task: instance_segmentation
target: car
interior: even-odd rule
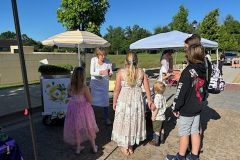
[[[224,54],[225,57],[224,64],[231,64],[232,63],[232,59],[235,58],[239,57],[238,56],[238,53],[237,52],[229,51],[225,51]]]

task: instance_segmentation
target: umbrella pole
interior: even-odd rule
[[[12,7],[14,19],[15,28],[17,37],[18,45],[19,55],[21,67],[23,80],[24,84],[24,90],[26,95],[25,96],[26,99],[25,100],[27,104],[27,108],[29,109],[29,115],[28,113],[29,122],[31,133],[32,141],[34,156],[34,160],[37,160],[37,154],[36,143],[35,139],[34,128],[32,118],[31,116],[32,112],[30,96],[28,84],[28,81],[26,68],[24,55],[23,48],[22,40],[21,35],[19,23],[18,13],[17,9],[17,5],[16,0],[12,0]]]
[[[79,68],[81,66],[81,62],[80,51],[80,45],[78,43],[78,58]]]

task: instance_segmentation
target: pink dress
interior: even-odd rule
[[[90,136],[95,138],[96,134],[99,130],[97,124],[96,125],[95,115],[91,105],[86,99],[85,96],[80,94],[72,97],[71,98],[68,104],[65,120],[64,125],[64,131],[63,138],[65,142],[71,145],[76,145],[78,140],[81,143],[88,140]]]

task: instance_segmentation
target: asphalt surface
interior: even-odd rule
[[[34,124],[34,134],[36,139],[37,147],[38,160],[60,160],[103,159],[107,159],[111,160],[116,159],[132,159],[136,160],[153,159],[164,159],[164,156],[171,151],[176,152],[177,139],[170,138],[174,136],[176,137],[174,128],[175,123],[169,123],[173,126],[169,136],[169,141],[166,142],[162,148],[155,148],[144,143],[136,148],[136,154],[128,157],[123,157],[115,143],[110,140],[111,134],[112,126],[105,126],[104,123],[102,110],[94,109],[98,125],[100,129],[96,141],[99,146],[99,152],[96,154],[90,154],[91,149],[88,142],[84,143],[86,148],[81,155],[75,155],[73,148],[63,143],[62,138],[63,127],[62,123],[51,126],[45,126],[42,122],[42,117],[41,113],[42,109],[41,90],[39,85],[29,85],[33,112],[32,117]],[[23,116],[23,111],[26,105],[25,102],[25,97],[23,87],[5,89],[0,90],[0,125],[7,134],[14,138],[20,147],[25,160],[33,160],[33,153],[31,135],[28,116]],[[240,84],[232,84],[232,82],[240,72],[240,69],[235,69],[228,66],[224,66],[223,73],[224,73],[223,77],[226,82],[226,89],[219,94],[211,94],[208,100],[210,106],[221,113],[226,114],[229,110],[237,114],[240,113],[240,107],[239,103],[240,95]],[[168,87],[165,96],[169,98],[168,103],[170,107],[176,88],[174,87]],[[235,128],[228,128],[238,135],[240,134],[236,126],[240,124],[237,122]],[[231,143],[228,147],[237,149],[240,145],[237,141],[236,144]],[[218,159],[218,157],[213,154],[207,152],[209,156],[214,157],[210,159]],[[114,114],[113,110],[111,109],[111,118],[113,121]],[[218,136],[209,131],[209,136]],[[203,153],[202,159],[208,159],[206,155]],[[240,157],[238,157],[233,154],[233,159],[240,159]],[[209,148],[217,151],[218,148]],[[232,121],[231,125],[234,123],[232,116]],[[210,144],[210,142],[206,142],[206,144]],[[226,153],[220,150],[219,152]]]

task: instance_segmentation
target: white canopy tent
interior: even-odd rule
[[[171,49],[184,48],[184,42],[187,38],[191,36],[192,34],[185,33],[178,31],[174,30],[169,32],[157,34],[146,38],[141,39],[135,42],[130,45],[130,49]],[[218,47],[218,43],[213,41],[208,40],[204,38],[201,38],[201,42],[204,47],[207,48],[216,48]]]
[[[191,36],[193,34],[184,33],[176,30],[168,32],[158,34],[145,38],[141,39],[135,42],[130,45],[130,49],[134,50],[135,49],[147,50],[158,49],[177,49],[184,48],[184,42],[187,38]],[[209,40],[204,38],[201,38],[201,44],[206,48],[213,48],[217,49],[216,54],[217,52],[217,66],[218,64],[218,43],[214,41]],[[176,62],[176,56],[175,58],[175,64]]]

